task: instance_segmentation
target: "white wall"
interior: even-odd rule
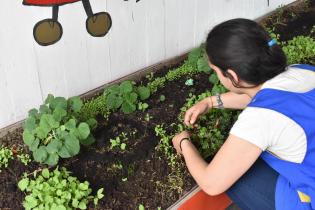
[[[199,45],[205,38],[210,28],[224,20],[237,17],[256,18],[273,10],[282,4],[288,4],[294,0],[270,0],[269,8],[266,0],[141,0],[137,3],[133,0],[126,1],[120,0],[91,0],[94,12],[106,11],[110,13],[113,21],[113,25],[110,31],[105,37],[99,38],[92,37],[86,32],[85,25],[86,16],[81,2],[70,4],[60,7],[59,16],[64,32],[62,39],[54,45],[47,47],[40,46],[34,41],[32,32],[34,24],[39,21],[51,17],[51,8],[27,6],[22,6],[22,0],[1,0],[0,17],[0,129],[25,118],[28,110],[41,104],[48,93],[60,96],[68,97],[78,95],[145,67],[183,53],[195,46]]]

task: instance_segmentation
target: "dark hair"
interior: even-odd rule
[[[248,83],[255,85],[259,85],[285,71],[287,63],[285,55],[280,46],[276,44],[268,47],[268,43],[271,39],[269,35],[262,26],[251,20],[245,19],[232,19],[215,26],[210,32],[207,38],[206,45],[206,51],[211,63],[220,68],[224,76],[232,78],[227,72],[228,69],[233,69],[240,79]],[[237,87],[237,85],[234,80],[232,80],[233,84]]]

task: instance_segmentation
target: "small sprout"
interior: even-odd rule
[[[122,178],[122,181],[125,182],[127,181],[127,178]]]
[[[26,166],[31,162],[31,158],[30,158],[29,154],[19,154],[21,155],[17,155],[17,158]]]
[[[123,142],[120,146],[121,150],[125,150],[126,148],[126,144],[124,143]]]
[[[194,80],[192,79],[188,79],[187,81],[186,79],[185,85],[188,86],[193,86],[194,84]]]
[[[3,146],[1,146],[0,151],[0,171],[1,173],[1,168],[7,168],[10,161],[11,160],[13,160],[13,153],[11,149]]]
[[[145,209],[144,205],[140,204],[138,209],[141,210],[145,210]]]
[[[152,119],[154,118],[148,114],[150,113],[146,113],[145,118],[144,116],[145,121],[149,122],[151,118]]]
[[[143,111],[144,111],[150,106],[146,103],[139,102],[138,105],[138,110]]]
[[[166,98],[165,95],[160,95],[159,100],[161,101],[159,102],[164,102]]]

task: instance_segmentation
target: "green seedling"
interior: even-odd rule
[[[166,98],[165,95],[160,95],[159,100],[160,102],[164,102]]]
[[[146,103],[139,102],[138,105],[138,110],[143,111],[143,112],[150,106]]]
[[[187,81],[186,79],[185,85],[188,86],[193,86],[194,84],[194,80],[192,79],[188,79]]]
[[[98,203],[98,201],[104,197],[103,188],[99,189],[95,196],[91,195],[92,191],[87,181],[81,182],[75,177],[70,176],[70,172],[63,168],[62,167],[60,171],[58,167],[53,171],[49,171],[49,169],[45,168],[42,170],[40,176],[36,173],[33,180],[26,176],[18,182],[18,186],[20,190],[26,194],[25,199],[23,202],[23,207],[28,210],[33,209],[56,209],[60,210],[73,209],[87,209],[88,203],[93,200],[95,207]]]
[[[1,173],[1,168],[7,168],[9,164],[10,160],[13,160],[13,153],[11,149],[3,146],[1,146],[0,151],[0,171]]]

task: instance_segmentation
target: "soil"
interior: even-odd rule
[[[310,35],[315,38],[315,33],[311,33],[312,28],[315,24],[315,1],[302,1],[297,5],[286,8],[285,9],[281,8],[278,9],[278,12],[262,21],[262,24],[269,28],[275,28],[274,32],[277,34],[280,34],[280,41],[286,41],[290,40],[296,36],[303,35],[307,36]]]
[[[99,188],[104,187],[105,196],[100,202],[97,209],[115,209],[120,210],[137,209],[140,204],[144,205],[146,209],[156,209],[160,207],[165,210],[196,184],[184,166],[180,174],[181,178],[176,180],[176,176],[172,177],[171,170],[164,156],[155,149],[160,139],[154,135],[154,127],[159,124],[169,125],[177,121],[179,111],[190,93],[199,94],[211,88],[207,74],[192,75],[195,83],[192,87],[185,86],[185,81],[191,77],[186,76],[176,81],[167,83],[165,87],[160,89],[147,100],[149,107],[145,112],[137,111],[129,115],[118,112],[111,114],[107,121],[99,117],[102,125],[94,132],[97,142],[88,148],[82,148],[80,154],[70,159],[61,161],[59,165],[64,166],[82,181],[88,179],[94,192]],[[308,35],[315,24],[315,4],[313,0],[307,5],[301,4],[283,11],[281,15],[275,15],[262,22],[268,27],[275,26],[275,32],[280,34],[282,42],[291,39],[297,35]],[[24,166],[21,162],[13,160],[8,169],[0,171],[0,209],[12,209],[16,210],[23,209],[22,204],[24,196],[17,188],[16,184],[24,172],[30,173],[43,166],[35,163]],[[17,129],[0,139],[1,144],[11,147],[23,147],[22,129]],[[128,145],[124,151],[117,148],[110,149],[110,140],[118,136],[123,132],[127,133],[124,142]],[[165,67],[156,73],[155,77],[166,73],[171,67]],[[167,99],[160,103],[159,98],[162,93]],[[148,121],[144,119],[147,112],[152,118]],[[96,209],[92,205],[88,209]],[[148,80],[143,78],[144,84]],[[185,183],[179,183],[182,179]]]

